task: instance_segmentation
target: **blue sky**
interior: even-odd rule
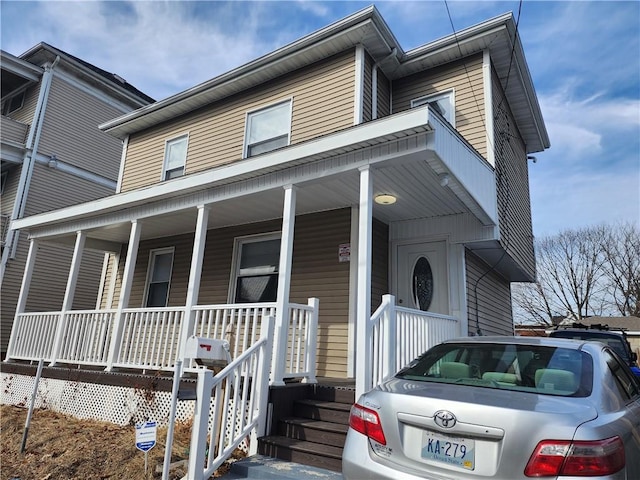
[[[536,155],[538,162],[529,164],[534,233],[539,238],[569,228],[579,228],[606,222],[627,221],[640,224],[640,2],[523,1],[518,27],[552,145],[550,149]],[[155,99],[165,98],[247,62],[325,26],[373,2],[283,2],[161,2],[157,1],[109,2],[23,2],[4,0],[0,3],[1,27],[0,48],[17,56],[42,41],[119,75]],[[388,1],[374,2],[405,51],[452,33],[445,0],[431,1]],[[453,26],[457,31],[508,11],[518,15],[518,1],[448,1]]]

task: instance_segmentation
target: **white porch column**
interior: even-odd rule
[[[358,253],[356,332],[356,399],[363,393],[371,388],[371,377],[372,373],[370,343],[371,330],[370,326],[371,308],[371,270],[372,254],[371,250],[372,240],[372,193],[373,189],[371,172],[369,166],[360,168],[360,183]]]
[[[284,385],[283,379],[285,369],[289,320],[289,303],[292,263],[293,240],[295,221],[296,193],[296,186],[288,185],[284,187],[285,191],[281,239],[278,280],[278,287],[276,303],[276,314],[274,351],[272,361],[272,370],[271,385]]]
[[[139,245],[141,230],[141,225],[137,220],[133,220],[132,223],[127,253],[118,304],[114,320],[112,335],[109,348],[106,371],[111,371],[114,363],[117,359],[122,336],[123,326],[123,310],[128,307],[130,292],[133,280]]]
[[[66,323],[65,318],[68,311],[72,309],[77,281],[79,274],[83,251],[86,240],[86,232],[82,231],[77,231],[76,240],[69,274],[59,320],[57,327],[53,346],[52,357],[50,365],[55,365],[60,353],[64,336],[65,326]]]
[[[179,358],[183,360],[182,366],[189,366],[188,359],[184,359],[184,349],[187,340],[194,328],[195,314],[193,307],[197,305],[199,292],[202,268],[207,231],[209,206],[199,205],[198,210],[196,228],[193,247],[188,285],[185,306],[185,315],[181,332],[180,343],[180,354]]]
[[[15,311],[14,320],[7,351],[6,358],[10,359],[13,348],[14,336],[15,336],[20,315],[24,313],[33,272],[34,270],[36,257],[39,244],[39,240],[31,239],[27,257],[20,291]]]

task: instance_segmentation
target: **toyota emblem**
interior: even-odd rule
[[[448,411],[444,410],[440,410],[435,413],[434,418],[435,423],[439,426],[443,428],[452,428],[456,424],[457,420],[454,414]]]

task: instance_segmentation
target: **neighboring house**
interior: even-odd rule
[[[1,354],[5,355],[20,290],[29,243],[26,233],[12,228],[15,220],[113,194],[116,187],[122,151],[122,141],[97,129],[99,124],[154,101],[118,77],[42,42],[19,57],[1,51],[2,98],[1,137],[1,179],[2,257],[0,269],[1,301]],[[60,310],[65,292],[65,277],[72,258],[72,248],[63,244],[41,244],[39,254],[40,261],[31,278],[31,294],[26,306],[26,310]],[[94,253],[86,256],[73,306],[77,309],[95,308],[104,254]]]
[[[247,347],[266,315],[275,315],[276,330],[272,385],[287,377],[353,378],[361,391],[432,343],[457,335],[513,334],[510,283],[535,280],[527,155],[548,148],[550,143],[512,14],[506,14],[409,51],[404,51],[375,7],[369,7],[240,67],[173,96],[103,123],[100,130],[125,143],[116,195],[20,219],[16,227],[29,232],[32,247],[20,303],[28,307],[37,285],[29,281],[29,272],[38,270],[40,245],[75,243],[75,265],[86,248],[108,253],[95,311],[78,313],[69,302],[61,311],[43,314],[21,307],[16,316],[9,356],[13,361],[42,358],[52,362],[172,371],[187,335],[228,337],[236,354]],[[71,298],[79,282],[77,269],[71,266],[66,291]],[[35,325],[43,326],[36,342],[24,343]],[[305,324],[307,311],[318,323]]]

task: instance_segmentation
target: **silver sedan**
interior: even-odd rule
[[[360,397],[351,410],[350,425],[343,454],[343,477],[348,480],[373,479],[434,479],[438,480],[560,478],[640,479],[640,384],[627,366],[610,348],[601,343],[559,339],[522,337],[470,337],[446,342],[432,348],[389,380]]]

